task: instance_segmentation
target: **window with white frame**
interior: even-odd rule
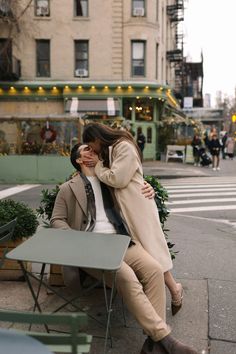
[[[35,16],[43,17],[46,16],[46,17],[50,16],[50,0],[35,0]]]
[[[132,0],[132,16],[137,17],[141,17],[145,16],[145,0]]]
[[[74,11],[76,18],[77,16],[80,17],[88,17],[88,0],[74,0]]]
[[[89,75],[89,69],[88,54],[89,44],[88,40],[76,40],[75,43],[75,76],[78,77],[88,77]]]
[[[132,41],[132,66],[131,73],[133,77],[136,76],[145,76],[145,41]]]

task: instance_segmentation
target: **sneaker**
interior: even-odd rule
[[[220,167],[215,168],[217,169],[218,172],[220,169]]]
[[[214,166],[213,171],[216,171],[216,168]]]

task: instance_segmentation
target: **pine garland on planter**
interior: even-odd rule
[[[168,241],[168,237],[167,232],[170,230],[165,228],[165,223],[169,215],[169,211],[166,206],[165,203],[168,199],[168,193],[167,191],[158,180],[158,179],[153,176],[147,175],[148,176],[144,176],[144,178],[153,188],[155,192],[155,196],[154,199],[158,209],[160,221],[167,243],[171,256],[172,260],[175,259],[176,255],[179,252],[172,249],[176,245]]]

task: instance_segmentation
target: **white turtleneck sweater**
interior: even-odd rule
[[[102,233],[116,233],[116,231],[113,225],[111,224],[106,215],[104,207],[103,202],[101,187],[100,182],[96,176],[87,176],[87,177],[90,182],[91,183],[95,198],[96,215],[96,219],[95,226],[93,230],[93,232]]]

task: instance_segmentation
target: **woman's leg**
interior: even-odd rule
[[[220,157],[218,154],[216,157],[216,168],[219,168]]]
[[[183,288],[181,284],[182,283],[177,283],[172,274],[170,271],[168,271],[164,273],[164,277],[165,283],[171,294],[171,304],[172,314],[173,316],[180,310],[182,306],[183,292]]]
[[[181,296],[182,289],[182,285],[181,284],[176,282],[171,272],[169,271],[168,271],[164,273],[164,277],[165,283],[171,294],[172,298],[172,299],[177,300],[177,298]]]
[[[214,155],[212,155],[212,167],[215,168],[216,168],[216,156]]]

